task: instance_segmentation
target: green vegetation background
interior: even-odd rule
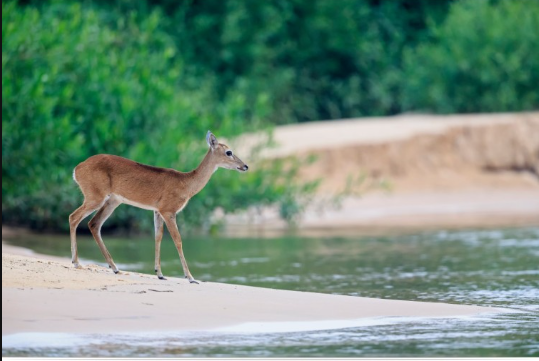
[[[247,131],[271,129],[272,125],[306,121],[395,114],[410,111],[441,113],[519,111],[539,108],[539,0],[473,0],[457,1],[401,0],[276,0],[260,1],[221,0],[63,1],[2,1],[2,222],[41,229],[67,230],[67,217],[83,200],[71,176],[74,166],[95,153],[112,153],[154,165],[191,171],[207,151],[204,138],[207,129],[228,140]],[[294,177],[298,165],[279,162],[242,174],[219,171],[200,195],[193,198],[179,222],[209,230],[215,223],[208,215],[218,205],[227,213],[253,206],[277,205],[283,217],[291,220],[302,210],[302,202],[317,185],[295,183]],[[110,227],[149,229],[152,218],[147,212],[122,206],[106,224]],[[246,161],[256,155],[240,154]]]

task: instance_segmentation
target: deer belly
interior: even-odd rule
[[[114,194],[122,203],[130,205],[135,207],[144,209],[149,210],[156,211],[157,209],[156,207],[131,200],[123,196],[116,194]]]

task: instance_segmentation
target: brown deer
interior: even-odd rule
[[[118,156],[103,154],[93,156],[76,166],[72,176],[84,195],[84,203],[69,216],[72,258],[72,262],[76,268],[80,268],[78,257],[76,238],[76,231],[80,222],[94,211],[99,210],[89,222],[89,228],[109,266],[115,273],[119,272],[101,237],[101,227],[106,220],[120,204],[124,203],[137,207],[154,211],[155,239],[155,271],[159,279],[164,279],[161,269],[160,258],[160,248],[163,235],[163,222],[167,226],[179,254],[185,277],[192,283],[198,283],[191,274],[184,256],[182,246],[182,239],[177,227],[176,216],[187,204],[190,198],[202,190],[218,167],[246,172],[249,167],[236,156],[228,146],[220,143],[209,130],[206,139],[210,149],[198,167],[190,172],[184,173],[171,169],[154,167],[135,162]]]

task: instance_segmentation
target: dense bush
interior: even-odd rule
[[[126,13],[135,9],[142,14],[156,8],[165,10],[168,21],[164,27],[181,49],[186,71],[193,74],[213,77],[214,95],[222,101],[231,89],[247,98],[246,113],[252,112],[253,98],[263,93],[272,107],[267,118],[274,123],[396,114],[404,111],[455,112],[486,112],[536,109],[539,105],[535,88],[539,71],[537,51],[539,2],[535,0],[396,0],[388,1],[366,0],[273,0],[263,1],[217,0],[200,1],[182,0],[111,1],[93,0],[92,4]]]
[[[250,105],[250,112],[246,115],[246,99],[231,89],[221,103],[211,101],[211,79],[195,82],[186,75],[178,47],[168,34],[162,30],[162,15],[158,10],[139,20],[136,15],[112,17],[106,13],[84,8],[79,5],[52,5],[39,10],[33,7],[19,8],[13,3],[2,4],[2,199],[2,221],[40,228],[67,229],[67,215],[81,204],[82,197],[72,178],[72,169],[90,155],[101,153],[117,154],[145,163],[184,170],[193,169],[202,159],[207,148],[204,135],[209,128],[218,136],[230,138],[254,127],[267,112],[264,96],[260,94]],[[292,188],[283,185],[290,183],[294,170],[283,171],[284,164],[274,163],[270,169],[249,172],[240,176],[235,172],[218,171],[203,193],[192,200],[185,215],[191,223],[200,225],[206,222],[209,212],[219,205],[227,212],[245,208],[254,204],[289,204]],[[108,226],[138,225],[153,218],[146,212],[122,206]],[[252,155],[240,155],[247,161]]]
[[[184,71],[204,79],[212,78],[213,96],[222,102],[232,90],[246,98],[245,109],[246,113],[257,112],[252,106],[259,95],[263,93],[272,108],[266,119],[278,124],[312,120],[344,118],[373,115],[397,114],[401,111],[400,97],[403,51],[407,47],[415,44],[427,35],[427,18],[443,20],[450,0],[396,0],[388,1],[366,0],[279,0],[257,1],[229,0],[143,0],[131,1],[89,0],[84,2],[85,7],[104,9],[110,15],[106,18],[113,23],[118,14],[131,14],[138,17],[145,17],[155,9],[163,10],[165,17],[162,28],[176,43],[181,52],[179,56],[183,61]],[[28,0],[20,2],[32,7],[46,7],[51,1]]]
[[[427,16],[437,20],[443,17],[449,1],[409,0],[376,1],[354,0],[287,0],[253,1],[224,0],[212,1],[172,1],[163,0],[148,2],[156,6],[163,6],[171,16],[171,25],[168,30],[185,50],[186,64],[196,72],[217,74],[219,94],[225,94],[232,83],[246,94],[268,93],[273,107],[269,118],[275,123],[393,114],[400,113],[400,91],[402,60],[404,47],[413,45],[425,36]]]
[[[447,19],[441,25],[431,24],[432,40],[407,52],[405,70],[406,80],[403,93],[404,109],[446,113],[465,112],[485,112],[530,110],[539,108],[539,1],[523,1],[503,0],[497,1],[476,0],[458,2],[452,5]]]

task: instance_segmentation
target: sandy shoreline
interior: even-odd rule
[[[333,235],[386,233],[390,231],[401,232],[408,232],[416,230],[533,226],[539,226],[539,188],[537,189],[507,189],[492,191],[485,189],[470,190],[455,192],[432,192],[388,194],[376,193],[367,194],[362,197],[348,197],[337,207],[321,202],[309,208],[301,218],[296,233],[303,235],[321,235],[325,232]],[[289,232],[288,225],[280,217],[277,209],[266,209],[227,216],[227,231],[233,235],[277,235]]]
[[[25,251],[11,246],[3,246],[2,259],[2,336],[20,333],[46,332],[87,334],[95,333],[193,331],[257,332],[310,330],[349,327],[372,324],[381,318],[393,317],[454,317],[501,312],[501,309],[434,303],[388,300],[258,288],[238,285],[205,282],[198,285],[189,284],[185,279],[171,278],[162,282],[152,275],[127,272],[115,275],[107,269],[96,265],[85,265],[83,269],[74,269],[68,260],[17,254]]]

